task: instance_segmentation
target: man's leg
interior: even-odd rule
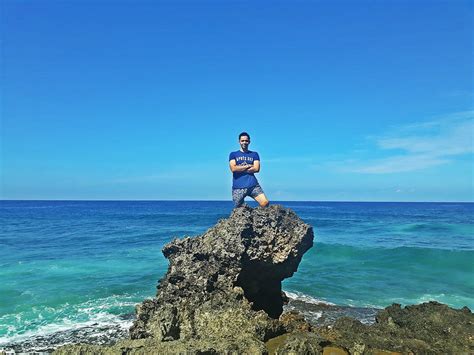
[[[232,189],[232,197],[234,204],[234,208],[240,207],[243,205],[244,201],[244,199],[247,193],[247,189]]]
[[[263,190],[260,185],[256,185],[252,190],[250,195],[253,198],[258,202],[261,207],[265,207],[268,206],[269,202]]]
[[[255,197],[255,199],[259,204],[260,206],[265,207],[269,205],[269,202],[267,198],[264,193],[261,194]]]

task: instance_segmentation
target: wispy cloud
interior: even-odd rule
[[[379,159],[360,161],[344,161],[342,170],[359,173],[380,174],[414,171],[449,163],[457,156],[473,153],[474,121],[474,111],[466,111],[427,122],[422,122],[397,128],[391,133],[381,137],[374,137],[378,153],[385,153],[393,151],[393,155]]]
[[[347,167],[346,170],[361,173],[380,174],[400,172],[405,172],[424,169],[430,167],[448,163],[449,160],[426,155],[401,155],[367,162],[366,165]]]

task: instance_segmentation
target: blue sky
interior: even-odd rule
[[[259,151],[262,167],[258,178],[270,200],[416,201],[473,201],[473,136],[474,128],[473,45],[473,10],[471,1],[145,1],[21,1],[5,0],[1,3],[1,199],[199,199],[230,200],[231,178],[227,160],[229,152],[238,149],[237,136],[243,129],[252,135],[251,149]]]

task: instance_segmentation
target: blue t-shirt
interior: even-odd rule
[[[243,172],[233,172],[233,183],[232,188],[235,189],[247,188],[252,187],[258,184],[258,182],[253,173]],[[229,157],[229,161],[234,159],[237,165],[241,165],[248,164],[252,165],[255,160],[261,161],[257,152],[250,151],[244,152],[238,150],[230,153]]]

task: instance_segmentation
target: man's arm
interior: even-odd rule
[[[246,171],[249,173],[258,173],[260,170],[260,161],[258,160],[254,160],[253,165]]]
[[[233,159],[229,161],[230,170],[233,172],[242,172],[250,170],[250,168],[253,166],[251,165],[246,164],[242,165],[237,165],[235,159]]]

